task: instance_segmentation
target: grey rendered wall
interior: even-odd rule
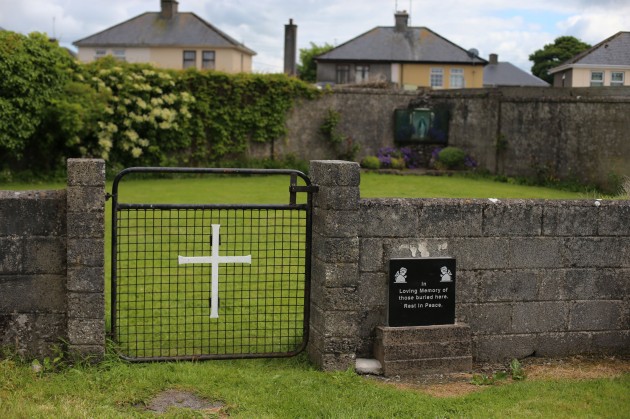
[[[66,346],[71,354],[79,356],[100,357],[104,353],[105,341],[104,308],[104,222],[105,166],[102,160],[68,159],[68,186],[66,190],[50,191],[0,191],[0,345],[11,348],[24,356],[41,357],[49,355],[54,345]]]
[[[630,349],[630,201],[563,201],[412,199],[359,199],[359,165],[345,162],[311,162],[312,182],[320,186],[314,216],[311,344],[309,350],[312,359],[325,369],[345,369],[356,356],[371,357],[375,327],[386,322],[388,259],[449,256],[457,258],[457,321],[470,324],[473,340],[473,355],[476,361],[494,361],[531,355],[552,356],[592,353],[628,353]]]

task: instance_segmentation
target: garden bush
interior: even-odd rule
[[[442,165],[447,169],[457,169],[463,167],[466,154],[464,151],[456,147],[446,147],[439,152],[438,157],[438,162]]]
[[[381,164],[381,168],[408,168],[413,169],[421,166],[421,157],[418,151],[410,147],[397,148],[393,147],[385,147],[378,150],[377,156]],[[402,166],[400,161],[392,161],[395,159],[402,159]]]
[[[393,169],[402,170],[406,168],[406,166],[404,158],[400,157],[400,158],[393,157],[395,158],[391,158],[391,168]]]
[[[378,157],[374,156],[368,156],[363,158],[360,164],[362,168],[375,170],[380,169],[381,165],[381,163]]]
[[[438,169],[452,170],[473,169],[477,167],[477,162],[472,157],[468,155],[460,148],[450,146],[443,148],[437,148],[433,150],[431,160],[431,165]]]
[[[53,101],[61,96],[66,82],[70,80],[72,70],[76,65],[68,53],[54,42],[50,41],[45,34],[33,33],[27,36],[8,31],[0,31],[0,153],[3,157],[1,164],[5,165],[9,163],[28,169],[28,165],[33,159],[23,159],[29,146],[38,141],[36,133]]]

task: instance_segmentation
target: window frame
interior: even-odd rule
[[[184,70],[188,68],[196,68],[196,50],[183,50],[182,59],[182,67]],[[187,54],[191,54],[192,58],[187,57]]]
[[[369,81],[369,76],[370,66],[361,64],[359,65],[355,65],[355,82],[357,83],[361,83]]]
[[[462,68],[451,68],[450,71],[449,77],[450,88],[454,88],[458,89],[461,88],[465,88],[465,84],[464,69]],[[457,81],[459,82],[454,82]]]
[[[604,71],[593,71],[592,69],[590,77],[590,87],[604,87],[605,73]],[[593,77],[596,75],[601,75],[601,80],[598,80]]]
[[[623,71],[612,71],[611,73],[611,77],[610,86],[624,86],[625,84],[625,72]],[[615,75],[620,75],[622,79],[618,80],[615,80]]]
[[[202,51],[202,69],[207,70],[214,70],[216,67],[216,51],[212,50],[206,50]],[[207,60],[206,56],[211,54],[212,58]]]
[[[95,48],[94,53],[94,59],[96,60],[104,57],[107,56],[107,49],[101,48]]]
[[[346,64],[337,64],[336,67],[336,84],[347,84],[349,83],[350,73],[350,65]]]
[[[127,61],[126,58],[126,50],[124,49],[113,49],[112,52],[112,56],[116,59],[120,61]]]
[[[429,77],[429,85],[431,88],[438,89],[444,88],[444,68],[440,67],[431,67]],[[439,79],[439,84],[436,83]]]

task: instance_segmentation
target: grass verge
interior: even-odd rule
[[[591,379],[556,378],[528,379],[521,381],[507,381],[501,385],[485,386],[463,385],[475,388],[476,392],[448,397],[435,397],[428,394],[427,386],[406,386],[357,376],[353,371],[327,373],[316,370],[302,357],[283,359],[147,364],[129,364],[113,359],[98,366],[77,366],[55,373],[34,373],[27,364],[9,359],[0,361],[0,417],[141,417],[154,415],[145,409],[155,397],[168,390],[189,393],[214,405],[224,406],[218,411],[197,411],[183,407],[171,407],[164,417],[243,417],[247,418],[328,417],[334,418],[445,417],[627,417],[630,412],[630,374],[625,360],[625,372]]]

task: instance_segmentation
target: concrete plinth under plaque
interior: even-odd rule
[[[376,330],[376,335],[374,349],[374,356],[381,364],[384,376],[418,376],[449,373],[466,372],[472,370],[472,351],[470,326],[461,323],[450,325],[394,327],[378,326]]]

